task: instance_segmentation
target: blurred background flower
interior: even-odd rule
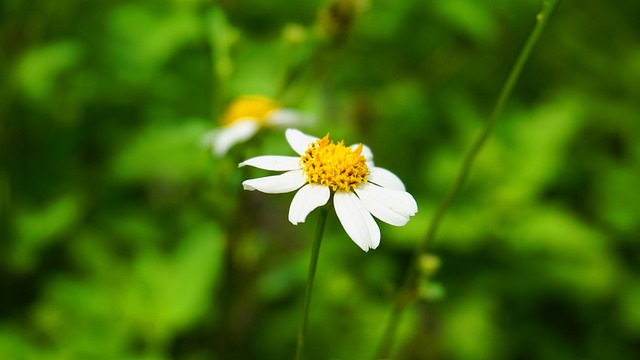
[[[292,126],[300,126],[309,125],[311,117],[298,112],[292,109],[286,109],[280,108],[276,102],[266,97],[254,95],[252,96],[245,95],[237,98],[228,106],[223,115],[221,121],[222,127],[209,131],[203,135],[202,142],[205,146],[210,147],[215,155],[220,156],[224,156],[231,147],[239,143],[247,141],[256,134],[261,127],[266,126],[286,128]]]

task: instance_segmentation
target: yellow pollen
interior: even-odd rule
[[[307,177],[307,182],[328,186],[334,191],[351,191],[362,182],[368,182],[367,177],[369,173],[365,157],[361,154],[362,150],[362,144],[359,144],[354,150],[349,147],[345,147],[342,141],[336,144],[329,139],[329,133],[326,136],[312,143],[301,158],[300,162]]]
[[[221,120],[222,125],[229,125],[242,118],[254,118],[261,123],[270,113],[278,108],[278,104],[274,101],[268,98],[260,96],[241,96],[232,102],[227,108]]]

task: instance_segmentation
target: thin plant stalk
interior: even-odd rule
[[[320,247],[325,225],[328,212],[327,205],[321,208],[318,220],[315,236],[312,247],[311,259],[310,259],[307,283],[305,293],[303,313],[298,334],[296,354],[295,360],[299,360],[303,359],[303,354],[305,341],[305,337],[309,311],[310,307],[310,302],[314,278],[316,270]]]
[[[532,50],[558,4],[561,0],[544,0],[542,9],[536,17],[536,24],[517,58],[515,63],[500,93],[491,115],[482,130],[480,134],[475,140],[465,157],[456,179],[453,185],[435,213],[424,239],[418,246],[416,253],[421,254],[425,252],[435,236],[440,223],[445,213],[463,186],[470,170],[477,157],[489,136],[498,118],[500,117],[527,60]]]
[[[437,209],[429,225],[426,235],[416,247],[412,264],[406,275],[403,287],[395,301],[392,313],[387,323],[382,340],[375,359],[388,359],[400,318],[405,307],[411,302],[406,300],[416,299],[416,294],[419,276],[419,261],[422,255],[426,253],[434,240],[439,226],[446,212],[462,188],[477,157],[489,136],[497,120],[501,115],[528,58],[550,18],[561,0],[543,0],[542,8],[536,17],[536,23],[533,29],[518,56],[502,88],[492,112],[481,131],[472,144],[465,156],[454,183]]]

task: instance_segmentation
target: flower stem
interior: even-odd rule
[[[462,187],[475,160],[490,134],[505,105],[508,100],[519,77],[523,67],[539,37],[560,0],[543,0],[543,6],[536,18],[537,22],[520,53],[501,91],[491,114],[480,134],[475,140],[465,157],[454,184],[440,205],[433,217],[424,240],[418,246],[416,253],[420,254],[425,252],[427,248],[434,238],[438,227],[446,211],[451,204]]]
[[[543,0],[542,8],[536,17],[536,23],[533,29],[518,56],[502,88],[492,112],[480,133],[474,141],[465,156],[454,183],[437,209],[429,225],[425,238],[417,246],[415,250],[412,265],[406,274],[403,287],[400,291],[402,295],[397,297],[391,316],[385,330],[376,359],[388,359],[390,354],[394,336],[396,332],[400,316],[405,307],[415,298],[416,288],[420,277],[418,262],[422,254],[426,253],[434,239],[438,228],[447,210],[452,203],[464,184],[474,162],[489,136],[496,122],[503,110],[523,69],[524,65],[560,0]]]
[[[309,312],[311,295],[320,247],[328,212],[327,206],[321,208],[318,220],[315,237],[312,247],[312,252],[310,262],[307,282],[304,301],[303,314],[298,334],[296,354],[295,360],[301,360],[303,357],[303,353],[306,329],[307,321]]]
[[[393,345],[393,341],[395,337],[397,327],[399,324],[403,310],[406,305],[406,302],[398,300],[396,300],[389,318],[387,321],[381,343],[379,344],[378,353],[375,359],[388,359],[388,355],[391,351],[391,346]]]

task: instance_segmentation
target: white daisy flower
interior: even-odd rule
[[[224,156],[232,146],[238,143],[246,141],[255,135],[262,126],[279,126],[284,127],[296,125],[300,125],[308,121],[308,117],[292,109],[280,108],[276,102],[266,97],[254,95],[248,95],[239,97],[229,105],[221,119],[222,127],[208,132],[203,136],[202,143],[206,146],[211,146],[213,153],[217,156]]]
[[[301,156],[258,156],[242,162],[239,166],[251,166],[267,170],[285,172],[278,175],[247,180],[242,183],[245,190],[256,190],[266,193],[285,193],[298,190],[293,199],[289,210],[288,219],[294,225],[304,222],[308,214],[315,209],[326,204],[333,193],[333,204],[337,215],[345,231],[356,244],[365,251],[377,248],[380,242],[380,231],[372,216],[392,225],[403,226],[417,213],[417,205],[412,195],[405,191],[404,185],[398,177],[386,169],[375,167],[371,150],[366,145],[358,144],[347,147],[341,142],[335,143],[329,139],[328,135],[321,139],[307,135],[295,129],[287,129],[286,139],[295,152]]]

